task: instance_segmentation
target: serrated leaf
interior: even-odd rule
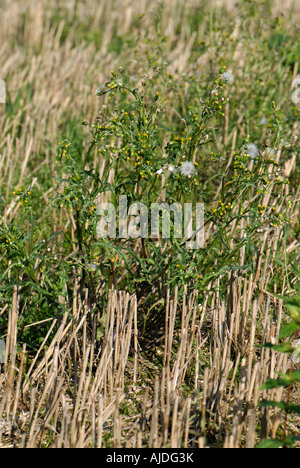
[[[288,336],[290,336],[296,331],[299,329],[299,324],[295,323],[296,322],[291,322],[291,323],[284,325],[281,329],[279,334],[278,339],[283,339]]]

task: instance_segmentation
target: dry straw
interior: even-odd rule
[[[139,350],[136,326],[137,303],[135,295],[110,290],[107,307],[105,333],[100,344],[89,339],[94,333],[89,328],[85,304],[78,299],[80,306],[72,311],[75,321],[65,314],[51,343],[47,348],[42,344],[38,353],[40,358],[34,360],[29,368],[24,368],[27,352],[25,347],[16,354],[15,340],[18,314],[18,298],[16,289],[14,305],[10,313],[7,356],[0,382],[0,412],[2,416],[0,428],[2,443],[10,441],[17,447],[102,447],[104,439],[114,446],[184,447],[209,446],[209,427],[218,426],[218,444],[229,447],[253,447],[260,435],[254,429],[260,420],[263,436],[271,436],[278,424],[278,416],[275,410],[261,412],[257,405],[261,394],[259,388],[266,378],[286,369],[287,359],[272,351],[255,347],[258,320],[264,323],[262,341],[275,342],[278,325],[270,311],[270,296],[261,291],[255,302],[249,302],[249,289],[258,287],[252,282],[245,282],[238,295],[238,278],[233,278],[228,287],[228,297],[235,296],[235,301],[231,308],[213,292],[208,292],[208,302],[214,306],[206,315],[212,318],[201,320],[196,292],[189,296],[186,292],[180,304],[173,298],[166,309],[165,341],[167,349],[164,368],[152,367]],[[184,396],[186,377],[194,379],[194,396]],[[283,391],[276,389],[263,394],[279,401]],[[151,370],[155,375],[153,386],[145,378]],[[241,326],[237,312],[248,311]],[[180,318],[181,327],[177,335],[175,321]],[[274,302],[281,311],[281,303],[273,298]],[[208,343],[211,353],[207,354]],[[129,410],[121,410],[128,405]]]

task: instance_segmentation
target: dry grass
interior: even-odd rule
[[[96,327],[101,317],[90,315],[88,290],[83,300],[78,289],[73,301],[72,316],[66,314],[58,319],[54,319],[50,331],[57,324],[57,331],[49,346],[44,343],[33,357],[25,348],[17,352],[16,331],[19,299],[16,287],[13,305],[9,318],[7,356],[0,382],[1,387],[1,430],[2,444],[12,444],[19,447],[89,447],[93,446],[134,447],[208,447],[217,434],[216,444],[223,447],[254,447],[259,437],[274,436],[281,418],[277,410],[260,410],[257,403],[262,396],[280,401],[283,390],[277,389],[261,394],[259,387],[269,377],[274,377],[277,371],[284,372],[287,368],[287,357],[256,345],[276,341],[284,313],[281,301],[265,291],[265,283],[257,280],[265,266],[258,262],[256,275],[247,280],[233,274],[228,277],[228,301],[221,300],[216,291],[208,292],[204,304],[199,304],[196,290],[191,294],[185,293],[181,302],[167,294],[167,302],[164,309],[165,323],[161,345],[157,345],[156,354],[162,359],[152,361],[140,345],[137,320],[138,312],[136,297],[123,292],[109,291],[104,335],[100,343],[95,341]],[[275,235],[264,239],[271,258],[280,239]],[[261,429],[260,435],[254,430],[258,424]],[[195,389],[186,396],[186,388]]]
[[[238,271],[228,274],[228,288],[226,300],[218,295],[218,284],[210,284],[204,302],[200,304],[197,293],[186,290],[181,300],[167,290],[165,305],[159,310],[159,323],[152,331],[150,350],[138,318],[144,313],[135,295],[110,289],[107,303],[104,335],[99,342],[95,339],[101,318],[98,314],[90,315],[91,303],[88,290],[83,291],[74,283],[74,296],[70,299],[69,313],[52,319],[48,335],[35,353],[24,346],[19,350],[17,340],[17,322],[21,314],[19,290],[15,287],[12,309],[1,309],[0,315],[9,313],[5,362],[0,374],[0,446],[31,447],[196,447],[253,448],[260,438],[275,437],[281,418],[277,409],[259,409],[258,402],[262,397],[278,401],[282,398],[282,389],[261,392],[259,386],[268,378],[287,370],[287,357],[256,345],[276,341],[285,313],[282,302],[274,294],[287,294],[289,290],[284,279],[282,289],[270,291],[269,283],[276,268],[275,255],[284,242],[280,229],[261,235],[261,249],[257,254],[256,272],[246,279]],[[11,104],[9,117],[0,106],[0,175],[2,195],[10,202],[5,206],[4,220],[11,220],[20,208],[10,194],[17,184],[31,184],[38,189],[45,207],[54,189],[46,182],[50,174],[55,175],[55,147],[58,140],[76,124],[84,119],[92,120],[99,111],[94,89],[105,80],[111,70],[125,65],[128,58],[125,51],[115,52],[111,47],[117,30],[120,36],[134,30],[141,14],[145,14],[145,23],[150,28],[152,23],[147,19],[157,7],[159,2],[122,0],[122,15],[117,2],[71,0],[62,17],[55,21],[50,17],[64,2],[52,0],[38,2],[5,0],[0,5],[0,49],[1,77],[6,79]],[[177,77],[189,64],[191,45],[201,39],[202,30],[197,33],[181,26],[192,2],[174,2],[169,0],[164,3],[160,25],[167,38],[165,47],[170,59],[170,71]],[[74,13],[94,31],[101,25],[102,41],[99,47],[93,42],[77,40],[80,29],[69,29]],[[145,41],[147,31],[142,29],[137,58],[149,47]],[[130,65],[140,77],[145,72],[143,63],[135,63]],[[293,239],[286,247],[288,252],[299,252],[299,244]],[[199,67],[205,67],[214,50],[199,59]],[[291,172],[296,166],[295,159],[285,163],[286,172]],[[226,1],[226,8],[233,10],[236,2]],[[300,435],[299,424],[294,421],[293,432]],[[300,212],[290,210],[295,223]],[[103,163],[95,158],[94,163],[104,170]],[[60,222],[51,212],[53,226]],[[226,137],[228,141],[236,139],[234,133]],[[274,15],[283,2],[277,1]],[[243,250],[239,265],[244,265]],[[294,199],[299,200],[299,187]],[[207,235],[211,234],[212,224],[207,230]],[[297,403],[298,397],[295,392],[292,396]],[[180,28],[180,39],[175,33]]]
[[[130,62],[130,72],[141,78],[148,71],[146,61],[142,58],[144,53],[149,53],[149,37],[157,35],[154,26],[159,1],[151,2],[144,0],[133,5],[131,0],[122,0],[122,15],[119,14],[119,2],[110,2],[91,0],[83,2],[72,0],[66,4],[57,0],[43,1],[36,4],[30,0],[12,3],[5,0],[0,4],[0,50],[1,78],[7,82],[10,105],[9,118],[0,110],[1,143],[0,178],[6,199],[10,198],[11,192],[17,184],[32,183],[38,188],[46,204],[52,191],[51,186],[45,191],[40,174],[55,174],[55,144],[67,134],[73,136],[73,126],[85,119],[92,121],[98,113],[98,103],[94,93],[99,84],[105,82],[111,71]],[[187,25],[186,18],[196,3],[190,0],[183,3],[170,1],[164,2],[158,28],[165,36],[164,54],[168,57],[170,72],[177,76],[190,66],[193,44],[201,43],[205,21],[195,33]],[[114,35],[129,35],[139,30],[139,42],[133,44],[135,55],[128,56],[128,47],[116,52]],[[215,50],[212,46],[207,52],[199,57],[196,67],[203,70],[215,56]],[[232,1],[222,1],[225,11],[235,9]],[[235,61],[246,61],[246,55],[237,49]],[[17,208],[13,204],[7,208],[5,215],[11,217]],[[285,3],[286,10],[292,8],[293,2]],[[295,23],[299,13],[298,9],[292,18]],[[93,40],[84,31],[94,32]],[[217,8],[219,3],[211,1],[211,7]],[[239,35],[238,20],[234,35]],[[97,41],[97,33],[101,30],[101,40]],[[278,10],[274,6],[274,17]],[[76,23],[72,29],[72,21]]]
[[[122,447],[210,447],[210,437],[217,437],[217,445],[225,447],[254,446],[259,436],[254,429],[259,423],[263,437],[275,435],[280,418],[276,410],[262,411],[256,406],[261,395],[259,387],[268,376],[275,376],[276,371],[286,371],[287,358],[272,351],[254,346],[258,342],[257,329],[263,330],[259,342],[275,342],[283,313],[281,301],[261,290],[256,300],[250,300],[257,285],[253,280],[241,282],[234,276],[229,278],[228,295],[233,300],[230,304],[220,300],[216,292],[208,293],[205,304],[198,305],[197,293],[185,294],[182,303],[178,303],[176,296],[168,299],[165,309],[164,347],[158,348],[158,352],[165,350],[163,367],[151,362],[145,356],[139,344],[136,297],[122,292],[110,291],[107,308],[105,332],[100,344],[95,341],[95,327],[99,317],[90,318],[88,291],[83,302],[78,294],[73,303],[72,317],[62,316],[54,338],[48,346],[43,343],[35,356],[28,354],[24,345],[22,351],[16,352],[16,322],[18,314],[18,294],[16,289],[14,307],[10,313],[8,353],[1,378],[1,442],[19,447],[102,447],[105,440],[105,446]],[[283,390],[277,389],[262,395],[279,401]],[[184,395],[187,384],[195,390],[188,396]],[[174,332],[178,319],[182,325]],[[53,319],[52,329],[57,319]]]

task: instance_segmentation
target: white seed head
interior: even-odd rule
[[[249,143],[246,148],[246,152],[250,158],[256,158],[259,153],[259,151],[257,145],[254,143]]]
[[[189,177],[191,177],[195,172],[195,167],[193,163],[188,161],[184,161],[186,162],[183,162],[179,169],[182,175]]]
[[[221,76],[221,81],[222,79],[223,83],[226,83],[230,85],[234,82],[234,78],[232,74],[228,72],[224,72]]]

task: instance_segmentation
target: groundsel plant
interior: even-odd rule
[[[191,82],[185,113],[165,111],[177,106],[176,86],[171,81],[164,62],[151,77],[143,78],[139,84],[121,69],[117,72],[112,71],[108,81],[97,89],[100,111],[94,123],[82,122],[91,137],[84,154],[71,139],[64,139],[58,143],[55,181],[56,195],[51,202],[51,209],[59,210],[61,223],[53,229],[53,235],[45,237],[39,228],[31,201],[31,188],[18,187],[14,194],[22,214],[20,222],[0,223],[0,247],[5,266],[1,279],[1,302],[10,301],[15,283],[29,298],[34,291],[34,298],[26,306],[22,321],[26,324],[37,319],[35,312],[38,303],[42,318],[63,313],[74,278],[79,279],[82,292],[87,288],[90,292],[95,307],[100,307],[102,298],[98,297],[97,284],[106,294],[111,286],[137,293],[137,298],[148,297],[150,301],[163,299],[165,289],[168,285],[171,290],[176,286],[180,297],[185,286],[204,292],[210,282],[220,278],[220,292],[227,289],[226,273],[236,269],[249,275],[255,268],[262,232],[278,229],[288,224],[288,200],[283,189],[288,182],[274,157],[250,143],[250,135],[240,141],[230,159],[226,150],[215,150],[215,137],[224,125],[225,107],[229,100],[231,80],[223,67],[216,79],[204,87]],[[122,236],[124,227],[117,212],[115,236],[99,236],[99,223],[103,214],[98,207],[105,202],[117,207],[122,196],[137,210],[129,212],[123,221],[133,228],[134,236]],[[139,229],[151,233],[151,220],[147,218],[148,228],[139,223],[138,203],[150,212],[152,204],[158,204],[161,210],[155,237],[138,235]],[[199,204],[204,206],[203,223],[205,238],[198,248],[185,248],[198,232],[195,226],[191,229]],[[173,205],[188,206],[187,232],[180,233]],[[273,108],[273,120],[277,130],[271,146],[276,148],[279,131],[277,113]],[[161,235],[166,220],[169,236]],[[240,265],[241,251],[244,259]]]
[[[121,288],[138,288],[140,294],[158,288],[155,294],[161,294],[159,285],[181,285],[188,284],[192,287],[206,286],[213,278],[218,278],[231,269],[239,268],[240,249],[245,249],[248,269],[255,268],[255,254],[261,231],[277,228],[290,221],[283,211],[276,210],[284,198],[284,184],[288,183],[276,161],[250,141],[250,135],[241,141],[240,149],[236,149],[230,164],[223,153],[208,150],[213,146],[213,129],[223,126],[224,108],[229,99],[230,89],[225,87],[233,82],[233,77],[223,68],[216,80],[207,85],[207,89],[193,88],[188,115],[166,121],[166,108],[177,104],[169,101],[168,89],[170,85],[166,65],[163,64],[152,78],[145,77],[138,86],[122,68],[117,72],[112,71],[110,79],[95,92],[99,99],[100,111],[95,123],[82,122],[90,131],[91,139],[89,148],[84,158],[80,157],[77,150],[70,141],[63,141],[59,146],[57,168],[61,167],[67,177],[58,179],[64,187],[56,199],[60,207],[68,211],[74,218],[76,226],[74,242],[79,249],[69,260],[86,271],[88,265],[93,265],[93,275],[109,284],[113,282]],[[209,227],[209,234],[200,248],[190,251],[184,247],[184,239],[179,239],[175,214],[169,210],[168,217],[170,236],[148,237],[143,235],[124,238],[119,218],[113,226],[114,235],[103,235],[103,230],[98,230],[100,211],[96,209],[102,199],[117,207],[120,197],[126,197],[129,203],[138,204],[150,210],[152,204],[163,203],[162,212],[174,204],[190,204],[195,212],[197,202],[204,205],[204,226]],[[105,166],[101,176],[93,169],[89,169],[91,157],[96,151]],[[139,212],[130,212],[128,222],[134,223],[134,233],[138,232]],[[147,226],[143,225],[140,230],[148,233]],[[276,113],[274,109],[274,119],[276,123]]]

